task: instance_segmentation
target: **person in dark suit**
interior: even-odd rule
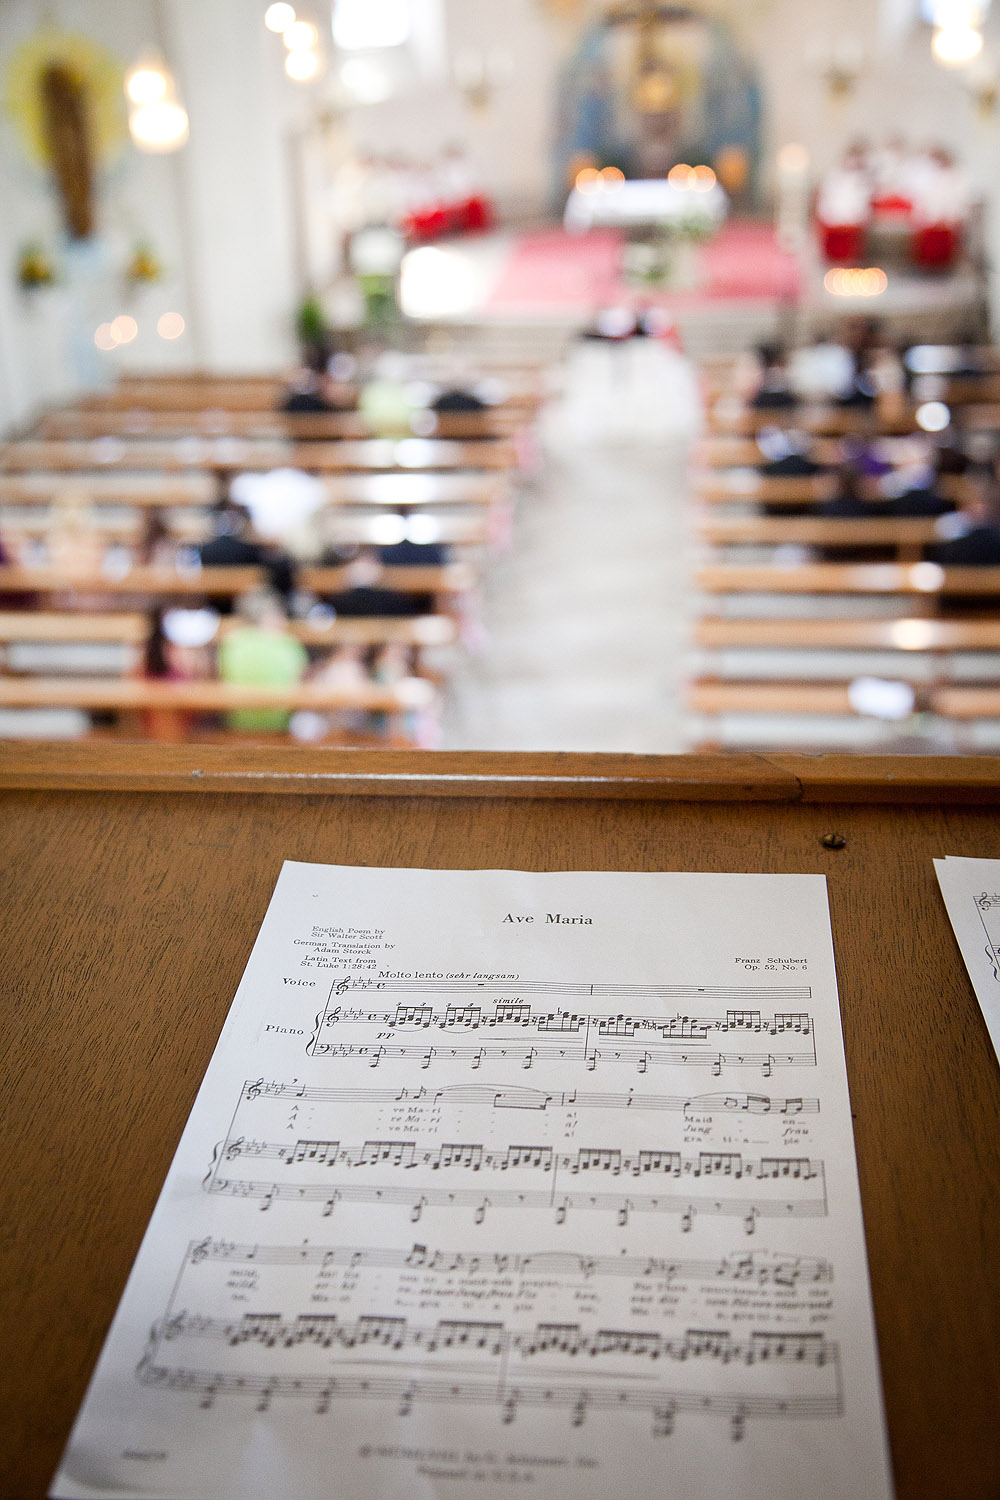
[[[757,388],[747,401],[750,408],[759,410],[778,409],[789,409],[797,406],[797,398],[789,386],[787,353],[780,345],[768,343],[758,346],[757,356],[760,367],[760,373]]]
[[[405,538],[401,542],[378,547],[378,559],[383,566],[402,567],[441,567],[449,562],[448,547],[438,543],[417,543]]]
[[[385,587],[380,581],[382,554],[394,552],[395,545],[379,549],[378,554],[365,550],[358,551],[349,561],[346,554],[328,550],[324,557],[324,565],[346,567],[347,588],[323,598],[337,614],[345,617],[416,616],[435,612],[432,595],[398,591]]]
[[[482,400],[470,389],[454,386],[442,391],[431,404],[431,410],[437,413],[473,413],[487,410],[487,403]]]
[[[974,497],[963,507],[963,518],[966,524],[963,532],[935,546],[930,552],[930,558],[943,567],[983,567],[1000,566],[1000,488],[994,468],[988,464],[969,467],[968,476]]]
[[[281,409],[286,413],[324,413],[332,409],[324,397],[319,374],[312,369],[304,368],[296,371],[281,402]]]
[[[251,518],[246,508],[224,497],[212,509],[212,537],[197,550],[202,567],[265,567],[268,572],[270,585],[286,602],[294,588],[294,574],[290,559],[283,553],[253,538]],[[221,614],[232,614],[233,604],[229,597],[219,597],[211,602]]]

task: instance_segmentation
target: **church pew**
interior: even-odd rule
[[[219,714],[250,709],[310,710],[317,713],[362,712],[387,716],[377,740],[387,743],[411,738],[407,731],[408,716],[416,711],[424,715],[437,709],[438,691],[426,678],[408,677],[388,686],[371,681],[356,684],[305,682],[286,687],[253,687],[208,680],[178,681],[155,679],[60,677],[0,677],[0,710],[67,709],[125,717],[120,729],[131,737],[144,733],[140,715],[155,715],[155,738],[178,742],[190,736],[190,714]],[[371,742],[373,734],[333,728],[325,738],[338,743]],[[225,736],[259,737],[254,730],[225,729]],[[266,738],[274,738],[275,731],[264,732]]]
[[[942,594],[985,597],[1000,596],[1000,567],[968,567],[944,569],[933,563],[923,562],[914,564],[849,564],[809,563],[793,567],[718,565],[699,569],[696,585],[706,594],[916,595],[934,600]]]
[[[131,711],[154,708],[220,713],[237,709],[265,708],[330,710],[347,709],[394,713],[430,706],[435,698],[434,686],[424,678],[408,677],[388,686],[372,681],[355,684],[298,683],[292,686],[244,686],[212,680],[120,679],[90,679],[70,677],[0,678],[0,707],[74,707],[96,711]]]
[[[151,618],[145,613],[100,613],[0,610],[0,644],[57,644],[85,642],[141,645],[148,639]],[[452,644],[458,638],[454,621],[444,616],[427,615],[411,617],[339,617],[315,621],[289,621],[288,630],[307,646],[328,647],[344,645],[376,646],[394,644],[416,647]],[[236,617],[225,617],[219,623],[219,639],[243,624]]]
[[[688,685],[687,704],[693,712],[710,717],[726,713],[797,714],[852,716],[856,713],[850,703],[847,683],[800,681],[763,682],[759,681],[727,681],[709,678],[699,678]]]
[[[868,436],[909,434],[917,430],[913,405],[907,401],[898,405],[869,408],[805,405],[789,408],[757,409],[744,405],[738,398],[724,397],[714,403],[708,411],[706,420],[709,433],[750,436],[768,427],[792,428],[823,436],[863,435]]]
[[[40,611],[5,611],[0,612],[0,644],[63,644],[80,642],[139,646],[146,641],[149,633],[149,619],[144,613],[87,613]]]
[[[232,436],[245,439],[326,440],[371,438],[377,435],[369,418],[359,411],[321,413],[237,412],[210,409],[174,412],[152,411],[131,408],[120,411],[58,410],[43,416],[32,431],[38,438],[55,440],[72,439],[203,436],[208,437]],[[522,413],[504,408],[490,409],[480,412],[452,412],[414,411],[407,426],[411,435],[457,440],[473,440],[509,437],[523,421]]]
[[[88,470],[80,473],[67,472],[0,474],[0,505],[48,505],[64,495],[80,496],[94,504],[160,507],[209,506],[215,498],[218,487],[212,474],[195,472],[188,475],[175,475],[103,473]]]
[[[962,685],[941,686],[932,693],[931,706],[934,712],[945,718],[964,721],[1000,718],[1000,685]]]
[[[510,486],[507,476],[468,472],[432,473],[394,472],[395,473],[326,475],[323,480],[330,503],[342,506],[374,507],[402,510],[449,505],[490,508],[509,498]]]
[[[959,426],[963,431],[974,432],[1000,433],[1000,402],[971,403],[960,407],[956,413],[956,419]]]
[[[136,475],[88,471],[79,473],[65,472],[0,476],[0,505],[49,505],[63,495],[81,496],[95,505],[123,505],[164,508],[212,505],[219,487],[212,475],[195,473],[178,477],[148,473]],[[461,471],[452,473],[396,473],[327,475],[321,478],[331,505],[407,509],[428,506],[490,507],[508,495],[508,480],[503,476]]]
[[[694,451],[695,462],[704,468],[715,469],[733,468],[755,470],[765,460],[756,439],[736,436],[709,436],[701,439]],[[844,461],[843,443],[838,439],[817,437],[809,443],[809,455],[815,462],[834,468]]]
[[[123,576],[106,577],[101,571],[83,573],[62,569],[5,565],[0,566],[0,593],[107,595],[130,597],[138,595],[167,599],[176,598],[233,597],[265,584],[267,575],[262,567],[209,567],[180,572],[168,568],[134,566]],[[435,568],[413,567],[381,567],[374,580],[379,586],[405,593],[456,595],[471,590],[476,576],[468,564],[454,563]],[[321,593],[337,593],[350,586],[349,568],[305,568],[298,570],[299,584]]]
[[[463,563],[452,563],[439,567],[381,567],[375,581],[378,586],[408,593],[425,593],[439,595],[456,595],[468,592],[474,586],[475,574],[470,565]],[[298,570],[297,577],[300,585],[322,595],[340,592],[349,586],[350,574],[348,567],[314,567],[306,566]]]
[[[740,546],[776,547],[785,545],[895,548],[900,562],[915,562],[921,559],[923,548],[937,541],[934,518],[907,517],[891,518],[872,517],[868,518],[758,517],[754,516],[729,519],[707,518],[700,523],[700,535],[713,546]]]
[[[943,620],[922,618],[874,619],[787,619],[703,617],[695,625],[696,644],[709,649],[753,649],[891,651],[903,653],[990,652],[1000,651],[1000,618]]]
[[[74,403],[81,410],[128,410],[138,408],[165,411],[216,409],[230,411],[271,412],[278,410],[288,391],[288,376],[205,376],[201,375],[124,376],[112,391],[90,394]],[[532,416],[546,395],[542,371],[521,366],[488,366],[486,362],[477,360],[477,373],[469,378],[474,383],[487,376],[503,383],[503,393],[495,405],[525,416]],[[454,361],[412,360],[405,378],[411,380],[425,379],[447,385]]]
[[[186,438],[170,441],[99,438],[92,441],[22,439],[0,447],[0,472],[116,469],[176,471],[203,468],[266,470],[278,467],[294,467],[313,472],[350,472],[462,470],[511,470],[518,464],[514,445],[504,439],[469,443],[411,437],[397,441],[377,439],[323,443],[298,444],[275,441],[249,441],[227,438]]]
[[[708,505],[755,504],[798,506],[817,504],[835,496],[839,479],[834,474],[791,478],[776,478],[740,471],[731,474],[721,471],[697,478],[695,488],[697,498]],[[942,496],[960,506],[970,497],[970,486],[967,479],[958,475],[944,475],[935,485]],[[873,493],[872,500],[882,498]]]
[[[696,478],[696,493],[699,499],[710,504],[721,504],[751,501],[759,503],[797,505],[818,503],[832,498],[837,491],[838,479],[834,473],[789,478],[764,476],[752,471],[737,471],[731,474],[724,471],[719,474],[710,474]]]
[[[381,546],[402,539],[388,533],[386,527],[393,524],[394,519],[353,509],[332,512],[324,527],[327,542],[338,545]],[[453,513],[432,519],[435,530],[433,537],[421,535],[420,540],[431,540],[440,545],[462,548],[486,545],[491,535],[489,522],[481,513],[468,516]],[[123,518],[89,519],[87,532],[111,542],[135,546],[142,535],[142,523],[136,515]],[[166,526],[178,543],[197,545],[206,541],[212,533],[208,514],[200,516],[188,510],[167,515]],[[54,522],[51,514],[36,514],[28,520],[4,525],[3,533],[6,538],[16,535],[42,540],[52,533]]]
[[[941,395],[939,399],[943,400],[946,404],[966,407],[971,404],[1000,402],[1000,374],[991,372],[979,377],[973,377],[957,375],[941,377]]]

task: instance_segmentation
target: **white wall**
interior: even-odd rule
[[[163,48],[191,120],[191,141],[181,152],[162,157],[140,153],[128,141],[115,160],[103,164],[97,185],[97,234],[85,245],[70,246],[62,232],[55,196],[45,174],[27,161],[12,122],[0,119],[0,428],[28,419],[39,408],[111,379],[117,370],[207,366],[232,370],[268,368],[293,357],[292,314],[296,298],[285,138],[301,103],[282,71],[280,41],[266,32],[255,0],[0,0],[0,78],[16,48],[38,30],[44,15],[60,30],[82,34],[109,50],[125,66],[149,48]],[[60,285],[24,296],[11,283],[19,249],[37,239],[56,257]],[[130,293],[121,272],[137,242],[148,241],[164,268],[158,284]],[[93,345],[95,327],[124,311],[133,314],[141,331],[134,342],[104,356]],[[165,342],[156,332],[157,317],[166,310],[180,311],[189,325],[180,340]]]

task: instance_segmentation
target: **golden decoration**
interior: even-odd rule
[[[115,156],[128,140],[123,90],[123,66],[112,54],[85,37],[46,28],[27,39],[10,57],[4,81],[4,105],[29,159],[45,170],[53,166],[50,129],[46,118],[45,79],[55,72],[86,97],[88,138],[91,149],[99,161]]]
[[[633,95],[634,107],[642,114],[660,114],[668,112],[678,104],[678,92],[676,82],[671,72],[667,68],[653,67],[641,73],[636,82]]]

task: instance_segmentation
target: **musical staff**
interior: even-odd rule
[[[370,978],[364,975],[344,975],[331,985],[331,998],[341,998],[347,994],[374,992],[397,993],[433,993],[437,995],[463,994],[471,992],[564,997],[669,1000],[698,1000],[705,1004],[716,1004],[731,1001],[746,1007],[782,1001],[804,1003],[812,997],[811,986],[745,986],[613,984],[558,981],[526,981],[515,975],[500,976],[462,977],[438,975]]]
[[[341,1320],[337,1315],[311,1312],[288,1317],[280,1313],[250,1313],[229,1320],[184,1313],[166,1319],[155,1332],[160,1343],[183,1338],[221,1342],[233,1347],[249,1344],[290,1349],[306,1344],[328,1349],[437,1354],[471,1354],[478,1360],[498,1360],[514,1353],[524,1359],[551,1355],[600,1357],[615,1356],[651,1362],[713,1359],[723,1364],[809,1364],[820,1368],[838,1359],[837,1346],[818,1333],[754,1331],[741,1338],[726,1330],[685,1330],[676,1337],[644,1329],[585,1329],[578,1323],[543,1323],[526,1330],[510,1330],[501,1322],[446,1318],[429,1325],[411,1325],[407,1318],[389,1314],[366,1314],[355,1320]]]
[[[820,1395],[739,1394],[710,1388],[693,1390],[666,1388],[644,1389],[530,1381],[490,1383],[423,1376],[414,1378],[404,1375],[274,1375],[164,1366],[149,1362],[140,1366],[138,1376],[144,1386],[200,1395],[202,1408],[209,1409],[217,1397],[238,1395],[256,1398],[258,1411],[266,1411],[275,1398],[307,1398],[315,1402],[317,1415],[329,1412],[333,1400],[357,1398],[397,1402],[399,1414],[407,1416],[416,1402],[497,1406],[506,1425],[514,1421],[519,1407],[548,1407],[571,1412],[573,1426],[581,1426],[590,1412],[630,1410],[651,1414],[653,1436],[670,1436],[677,1415],[728,1417],[733,1441],[743,1439],[747,1419],[834,1419],[843,1413],[843,1400],[839,1389]]]
[[[486,1061],[509,1061],[528,1071],[536,1061],[582,1063],[592,1073],[602,1063],[626,1061],[635,1065],[640,1074],[647,1072],[650,1066],[685,1066],[708,1067],[717,1078],[725,1067],[759,1067],[763,1077],[769,1077],[775,1068],[815,1067],[815,1049],[797,1052],[727,1051],[700,1051],[692,1044],[679,1043],[663,1047],[645,1048],[635,1053],[612,1047],[597,1048],[584,1042],[568,1046],[498,1044],[466,1045],[400,1044],[377,1042],[365,1044],[313,1041],[307,1047],[309,1056],[361,1060],[376,1069],[385,1061],[414,1061],[427,1070],[432,1064],[453,1061],[469,1061],[476,1070]]]
[[[829,1284],[833,1279],[833,1265],[825,1259],[747,1252],[716,1260],[667,1258],[644,1256],[587,1256],[559,1251],[524,1253],[508,1251],[481,1254],[429,1247],[415,1242],[408,1251],[373,1247],[317,1246],[308,1243],[298,1246],[230,1242],[207,1238],[190,1244],[186,1258],[195,1266],[207,1260],[229,1264],[359,1269],[402,1270],[475,1276],[481,1272],[496,1276],[540,1274],[567,1280],[577,1275],[585,1280],[607,1276],[637,1280],[646,1279],[716,1281],[795,1287],[801,1282]]]
[[[605,1109],[629,1109],[637,1111],[672,1111],[696,1114],[818,1114],[819,1099],[807,1097],[774,1098],[761,1094],[739,1093],[710,1093],[684,1096],[637,1094],[632,1090],[622,1093],[600,1093],[577,1090],[553,1091],[519,1087],[488,1085],[449,1085],[434,1089],[423,1087],[392,1089],[329,1088],[292,1081],[266,1080],[262,1077],[245,1082],[242,1096],[247,1102],[263,1098],[280,1098],[326,1103],[361,1104],[480,1104],[496,1110]]]
[[[476,1223],[482,1223],[489,1209],[553,1209],[556,1223],[565,1223],[569,1213],[594,1210],[614,1212],[623,1227],[633,1213],[660,1213],[680,1216],[682,1229],[689,1231],[699,1215],[741,1218],[748,1234],[754,1233],[759,1218],[808,1218],[824,1216],[827,1212],[826,1197],[791,1200],[734,1197],[715,1199],[671,1194],[639,1195],[605,1192],[571,1193],[533,1190],[493,1189],[486,1193],[470,1189],[451,1189],[423,1186],[412,1188],[394,1184],[338,1184],[335,1188],[325,1184],[225,1178],[212,1175],[203,1184],[208,1193],[259,1201],[263,1211],[276,1202],[323,1203],[323,1216],[329,1217],[339,1203],[408,1207],[412,1223],[419,1222],[426,1207],[473,1208]]]
[[[247,1158],[326,1167],[369,1168],[381,1165],[409,1170],[423,1166],[435,1172],[451,1169],[502,1172],[524,1169],[577,1176],[592,1173],[611,1176],[708,1177],[809,1180],[823,1176],[823,1163],[806,1158],[773,1156],[745,1160],[740,1152],[701,1152],[695,1157],[685,1157],[677,1150],[663,1148],[641,1149],[631,1154],[612,1147],[584,1147],[573,1153],[559,1153],[546,1144],[519,1144],[492,1151],[479,1143],[444,1143],[435,1150],[420,1147],[415,1140],[369,1140],[358,1146],[345,1146],[335,1140],[303,1139],[284,1144],[240,1137],[223,1142],[219,1155],[226,1162]]]
[[[544,1035],[580,1035],[592,1031],[595,1036],[628,1039],[645,1032],[655,1032],[664,1040],[706,1041],[710,1035],[737,1032],[759,1035],[813,1034],[812,1016],[804,1012],[784,1012],[766,1016],[758,1009],[729,1009],[724,1016],[658,1016],[535,1010],[530,1004],[518,1001],[497,1002],[491,1015],[475,1004],[438,1006],[427,1004],[397,1004],[394,1011],[337,1006],[324,1012],[322,1026],[357,1025],[396,1030],[439,1030],[444,1032],[512,1029]]]

